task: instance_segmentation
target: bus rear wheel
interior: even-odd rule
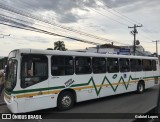
[[[144,83],[143,82],[139,82],[137,86],[137,93],[141,94],[142,93],[144,92],[145,88]]]
[[[75,102],[74,97],[72,93],[68,91],[65,91],[61,93],[60,94],[57,101],[57,106],[59,110],[64,110],[62,111],[67,110],[68,110],[73,107],[74,103]]]

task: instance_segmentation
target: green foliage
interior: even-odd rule
[[[65,48],[65,45],[63,41],[56,41],[58,42],[54,42],[54,50],[59,50],[64,51],[68,50]]]

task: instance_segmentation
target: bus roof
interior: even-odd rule
[[[75,56],[83,56],[98,57],[105,57],[120,58],[127,58],[142,59],[158,59],[157,57],[153,57],[141,56],[125,55],[109,54],[94,53],[86,52],[81,52],[67,51],[51,50],[34,49],[28,49],[30,48],[26,49],[25,48],[23,49],[15,49],[18,50],[19,53],[25,53],[23,54],[27,53],[38,54],[53,55],[60,55]],[[13,51],[15,51],[14,49]]]

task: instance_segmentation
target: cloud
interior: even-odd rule
[[[37,36],[31,37],[26,36],[22,37],[23,39],[24,40],[29,41],[27,42],[32,42],[45,43],[49,43],[51,41],[46,40],[46,38],[41,37]]]
[[[125,12],[131,12],[146,8],[146,7],[148,8],[150,8],[148,7],[153,8],[153,6],[159,6],[160,2],[159,0],[102,0],[105,5],[109,8],[124,8],[125,10]]]
[[[31,11],[36,13],[37,12],[52,11],[56,14],[58,22],[65,23],[76,22],[80,19],[84,19],[82,17],[78,17],[78,15],[77,14],[72,12],[73,9],[79,9],[83,10],[88,11],[85,7],[96,7],[96,0],[65,0],[34,0],[30,1],[22,0],[21,1],[17,0],[8,0],[4,1],[0,1],[3,3],[14,7],[15,8],[22,9],[22,11],[25,7],[25,10]],[[70,19],[67,19],[68,18]]]
[[[105,3],[108,7],[112,8],[116,8],[118,7],[127,6],[129,4],[134,4],[140,1],[138,0],[102,0],[104,4]]]
[[[72,12],[73,9],[88,11],[86,8],[87,7],[95,8],[98,7],[97,4],[98,1],[96,0],[33,0],[29,1],[23,0],[2,0],[1,2],[19,9],[22,9],[22,11],[25,7],[25,12],[27,9],[29,13],[31,11],[34,13],[38,13],[46,11],[54,11],[54,12],[56,15],[56,20],[60,22],[61,23],[72,23],[76,22],[81,19],[84,19],[84,17],[82,17],[76,13]],[[127,12],[138,11],[136,10],[142,9],[145,7],[151,7],[154,5],[159,5],[160,3],[160,1],[158,0],[98,0],[101,1],[109,8],[124,8],[124,11]]]
[[[80,18],[76,15],[74,15],[70,12],[65,12],[63,15],[59,16],[58,21],[61,23],[66,23],[77,22]]]

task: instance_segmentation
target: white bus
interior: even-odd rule
[[[44,109],[50,108],[57,107],[61,110],[66,110],[71,108],[74,104],[74,103],[98,98],[123,93],[134,91],[141,93],[146,89],[151,87],[158,83],[159,73],[159,62],[157,57],[130,56],[120,55],[114,55],[91,53],[85,53],[66,51],[45,50],[29,49],[18,49],[10,52],[8,57],[8,61],[6,71],[6,77],[4,99],[7,105],[11,112],[16,113],[22,113],[34,111]]]

